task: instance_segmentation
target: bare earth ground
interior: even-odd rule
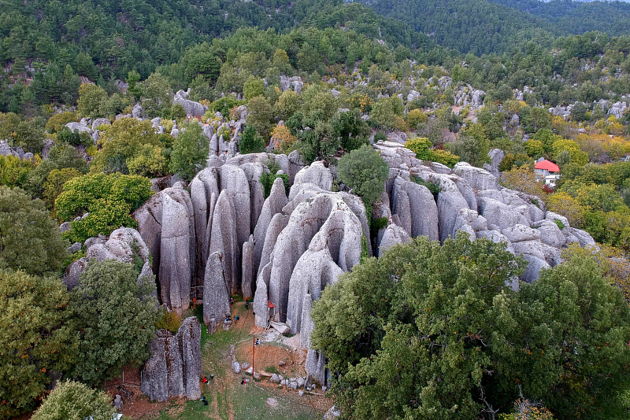
[[[278,373],[286,377],[305,376],[304,367],[305,351],[294,348],[300,337],[287,338],[255,326],[251,307],[246,311],[243,302],[233,304],[232,313],[241,317],[229,330],[209,334],[202,324],[202,375],[215,377],[201,390],[209,402],[207,406],[199,401],[174,400],[162,403],[152,403],[140,391],[139,369],[126,369],[123,376],[107,383],[106,388],[111,395],[122,394],[124,402],[123,415],[133,419],[183,420],[204,419],[239,420],[321,419],[322,415],[334,402],[323,395],[321,388],[299,397],[298,391],[281,387],[268,381],[270,373]],[[235,375],[231,369],[230,347],[234,345],[234,353],[239,362],[252,363],[252,344],[254,336],[261,338],[261,344],[255,347],[255,369],[263,375],[261,381],[253,381],[251,376],[242,373]],[[276,399],[277,406],[273,407],[267,403],[268,398]],[[249,382],[240,384],[245,377]]]

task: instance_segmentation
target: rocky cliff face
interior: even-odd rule
[[[511,251],[524,257],[530,264],[522,279],[531,282],[538,278],[540,270],[560,263],[560,249],[573,241],[585,246],[595,244],[587,233],[570,227],[566,219],[545,209],[532,197],[501,187],[492,173],[461,162],[452,169],[439,164],[417,160],[415,154],[397,143],[380,142],[374,146],[390,166],[390,175],[380,201],[374,207],[373,218],[385,218],[386,222],[375,238],[371,238],[364,206],[359,197],[343,192],[333,192],[333,174],[321,161],[300,169],[298,158],[263,153],[237,156],[229,159],[210,158],[207,168],[198,173],[188,187],[177,184],[158,193],[135,213],[139,231],[153,258],[153,269],[157,273],[161,300],[169,309],[181,312],[188,308],[191,298],[203,299],[204,321],[212,330],[230,310],[229,297],[235,293],[254,297],[255,320],[258,326],[267,326],[270,321],[285,322],[292,334],[300,334],[300,344],[310,350],[310,337],[313,327],[311,308],[326,286],[338,281],[340,275],[358,264],[362,255],[380,255],[393,246],[421,235],[442,241],[462,231],[472,239],[483,238],[505,242]],[[260,180],[262,174],[269,171],[271,161],[294,181],[287,196],[282,179],[276,179],[267,198]],[[325,357],[315,351],[309,350],[306,365],[309,376],[326,383]]]

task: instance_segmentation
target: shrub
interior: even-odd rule
[[[57,224],[51,219],[43,202],[38,199],[33,200],[22,190],[18,188],[12,189],[0,185],[0,268],[6,268],[21,269],[32,274],[41,274],[55,272],[59,270],[66,253],[66,244],[61,238]]]
[[[180,133],[174,142],[171,157],[170,167],[171,171],[179,175],[186,180],[191,180],[197,172],[204,168],[209,152],[209,139],[203,133],[201,126],[196,123],[191,123],[186,125],[184,131]]]
[[[110,400],[109,395],[105,392],[93,389],[79,382],[69,381],[65,381],[58,384],[32,416],[32,420],[67,420],[74,419],[111,420],[115,412]]]
[[[161,309],[161,313],[154,326],[158,329],[164,329],[174,333],[178,331],[182,323],[182,319],[180,315],[173,311],[169,311],[162,307]]]
[[[50,208],[53,208],[56,199],[63,189],[64,184],[71,179],[82,175],[79,171],[74,168],[65,168],[61,169],[55,169],[50,172],[47,177],[43,187],[44,187],[43,197]]]
[[[70,122],[77,121],[81,118],[79,116],[76,112],[61,112],[52,115],[46,123],[45,128],[48,132],[52,133],[56,133],[60,131],[64,128],[66,124]]]
[[[58,218],[68,221],[87,212],[90,214],[78,221],[72,223],[72,229],[65,234],[73,241],[83,241],[89,237],[101,234],[106,235],[120,226],[135,227],[135,222],[129,214],[135,210],[151,196],[151,184],[149,179],[138,176],[100,173],[73,178],[64,184],[62,193],[58,196],[55,202],[55,211]]]
[[[27,183],[29,174],[36,166],[34,161],[30,160],[22,160],[15,156],[0,156],[0,185],[4,185],[10,187],[24,187]]]
[[[51,373],[63,373],[71,367],[77,355],[76,334],[70,326],[71,315],[68,309],[69,296],[65,286],[56,278],[41,278],[29,275],[21,271],[0,269],[0,304],[2,308],[0,312],[0,393],[2,400],[0,407],[0,418],[9,418],[32,409],[52,381]]]
[[[362,198],[367,209],[371,211],[371,206],[375,201],[379,199],[381,194],[384,190],[384,184],[389,173],[389,169],[386,162],[380,157],[379,153],[369,146],[365,145],[345,155],[339,160],[338,169],[339,178],[345,184],[356,194]]]
[[[63,127],[57,134],[57,141],[60,142],[66,143],[73,146],[84,146],[86,147],[91,145],[94,143],[91,136],[88,133],[76,131],[73,131],[66,127]]]
[[[263,172],[259,179],[264,189],[264,194],[265,198],[269,196],[273,184],[277,178],[281,178],[283,181],[285,187],[285,191],[288,195],[289,188],[290,186],[289,182],[289,178],[287,174],[277,174],[276,171],[272,173],[271,168],[269,172]]]
[[[256,153],[263,152],[265,149],[265,144],[264,140],[258,133],[254,127],[249,124],[245,129],[239,141],[239,150],[241,154]]]
[[[81,275],[79,284],[71,293],[71,309],[77,323],[76,329],[79,333],[79,351],[81,356],[73,368],[73,376],[90,385],[97,385],[118,373],[122,367],[128,364],[141,364],[148,356],[148,343],[154,337],[155,325],[159,315],[157,301],[155,297],[155,285],[153,277],[137,279],[139,273],[132,265],[112,260],[100,262],[92,262]]]

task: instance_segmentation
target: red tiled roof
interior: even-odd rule
[[[560,172],[560,168],[554,163],[550,161],[546,160],[542,160],[542,161],[536,163],[535,165],[535,169],[546,170],[550,172]]]

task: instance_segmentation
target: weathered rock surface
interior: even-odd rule
[[[207,110],[207,107],[198,102],[193,101],[188,99],[189,92],[180,90],[174,94],[173,103],[181,106],[185,111],[187,116],[200,117],[204,115]]]
[[[387,247],[390,241],[397,244],[402,239],[401,230],[412,236],[422,234],[433,237],[426,229],[414,229],[415,218],[428,210],[431,215],[428,220],[438,220],[439,239],[443,241],[463,231],[472,239],[483,238],[505,243],[508,250],[524,257],[528,262],[528,268],[521,278],[527,282],[536,281],[542,269],[555,266],[561,262],[561,248],[572,242],[576,242],[583,246],[595,246],[593,238],[586,232],[570,227],[567,219],[545,209],[535,197],[501,187],[496,178],[498,166],[503,156],[497,151],[491,152],[492,164],[486,169],[477,168],[461,161],[452,170],[433,163],[419,161],[412,152],[393,142],[378,142],[375,147],[390,167],[390,176],[387,184],[392,216],[387,230],[383,232],[380,241]],[[438,185],[437,212],[433,212],[426,190],[422,199],[401,192],[410,182],[411,176]],[[388,210],[379,207],[377,216],[386,215]]]
[[[86,239],[84,246],[86,247],[85,256],[75,261],[67,268],[63,278],[64,282],[69,289],[76,287],[79,283],[79,277],[87,266],[90,260],[104,261],[107,260],[114,260],[134,265],[141,264],[140,273],[138,279],[148,276],[153,276],[153,272],[150,264],[150,252],[139,232],[131,228],[119,228],[111,233],[109,238],[99,237]]]
[[[141,390],[153,401],[165,401],[170,398],[186,397],[188,399],[195,400],[201,397],[200,383],[199,379],[201,372],[200,342],[201,330],[197,317],[190,317],[185,319],[175,335],[165,330],[158,331],[157,336],[150,344],[151,355],[142,370]]]

